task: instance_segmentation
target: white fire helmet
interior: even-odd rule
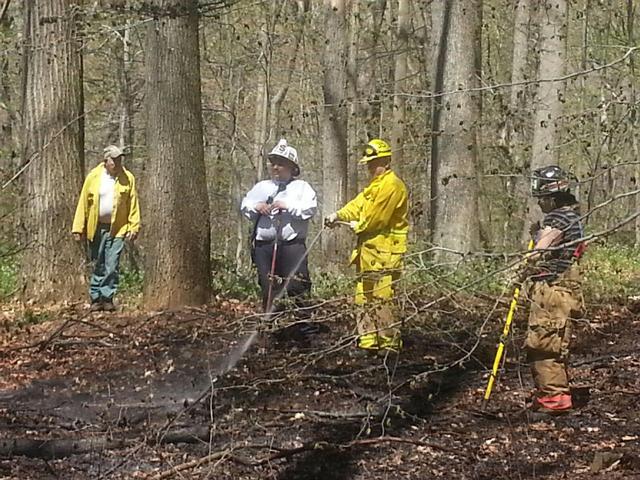
[[[300,175],[300,165],[297,150],[293,147],[288,145],[286,139],[281,139],[268,155],[267,158],[270,159],[273,157],[279,157],[287,160],[292,163],[292,174],[295,178]]]

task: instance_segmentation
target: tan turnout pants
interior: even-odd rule
[[[531,308],[525,345],[527,352],[527,358],[531,368],[537,396],[544,397],[570,393],[566,364],[568,357],[572,326],[571,321],[582,308],[582,299],[579,287],[577,270],[573,267],[568,271],[564,273],[555,281],[551,283],[543,282],[534,282],[529,291],[529,298],[531,302]]]

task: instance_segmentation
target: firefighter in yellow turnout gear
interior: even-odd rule
[[[403,255],[406,251],[408,227],[407,213],[408,207],[408,195],[406,186],[400,178],[390,169],[391,147],[381,139],[373,139],[366,146],[364,155],[358,163],[366,165],[371,179],[367,187],[341,209],[325,218],[325,224],[330,227],[335,226],[339,221],[348,222],[357,237],[357,245],[351,256],[351,263],[355,264],[358,276],[356,288],[355,303],[362,307],[358,320],[358,347],[370,350],[388,350],[399,351],[402,345],[398,319],[394,312],[395,289],[401,273]]]

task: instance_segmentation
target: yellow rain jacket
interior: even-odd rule
[[[114,209],[112,213],[110,234],[114,237],[123,237],[129,232],[138,232],[140,227],[140,213],[134,175],[123,167],[121,172],[116,180],[115,187]],[[85,233],[88,240],[92,241],[97,230],[99,218],[99,194],[100,180],[105,170],[104,164],[101,163],[90,171],[84,182],[73,221],[72,233]]]
[[[406,187],[402,180],[390,169],[384,173],[374,178],[364,190],[337,212],[338,219],[344,221],[358,221],[354,230],[358,237],[357,248],[352,252],[351,263],[356,265],[358,272],[395,270],[402,267],[402,255],[406,252],[407,246],[408,222],[407,218],[408,202],[408,195]]]

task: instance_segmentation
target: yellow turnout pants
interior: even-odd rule
[[[394,300],[394,286],[401,276],[399,271],[372,271],[368,272],[360,272],[356,288],[355,303],[360,307],[357,315],[358,347],[365,349],[377,350],[382,349],[398,351],[402,345]]]

